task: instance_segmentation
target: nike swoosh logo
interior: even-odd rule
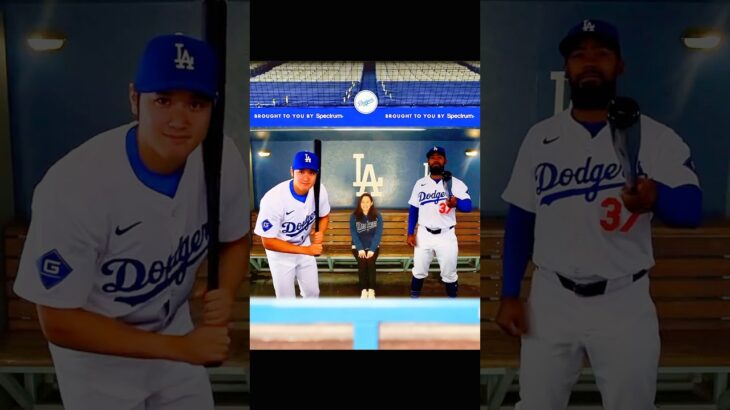
[[[286,215],[288,215],[294,212],[294,210],[288,212],[286,212]]]
[[[561,137],[557,136],[552,139],[548,139],[547,137],[543,140],[543,144],[549,144],[555,141]]]
[[[426,185],[425,183],[424,183],[419,185],[422,187]]]
[[[116,235],[120,236],[124,234],[133,228],[142,223],[142,221],[140,221],[138,222],[133,224],[124,229],[120,229],[120,228],[121,227],[117,226],[115,231]]]

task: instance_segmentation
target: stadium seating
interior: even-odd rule
[[[376,62],[377,93],[380,105],[407,106],[460,106],[479,105],[480,97],[479,75],[462,65],[452,62]]]
[[[276,66],[265,72],[251,78],[251,107],[287,106],[332,106],[351,105],[355,94],[360,91],[360,85],[362,78],[363,64],[359,62],[288,62]]]

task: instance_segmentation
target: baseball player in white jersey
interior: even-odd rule
[[[327,192],[324,185],[320,185],[319,211],[320,213],[319,232],[312,233],[315,217],[314,186],[320,167],[320,160],[314,152],[300,151],[294,157],[290,172],[293,178],[280,183],[267,192],[260,201],[260,208],[254,233],[261,237],[270,267],[276,298],[295,298],[295,281],[298,281],[301,296],[305,298],[317,298],[319,294],[318,272],[315,256],[322,254],[324,233],[327,228],[330,209]]]
[[[103,132],[76,148],[52,166],[35,189],[32,206],[32,218],[14,289],[19,296],[36,303],[41,326],[49,344],[65,409],[214,409],[212,394],[204,363],[224,361],[230,341],[227,326],[231,316],[234,296],[247,268],[249,217],[245,170],[241,157],[232,140],[225,138],[221,169],[220,288],[205,293],[203,323],[194,329],[188,301],[195,283],[196,272],[207,255],[208,227],[201,143],[207,133],[217,89],[215,54],[205,42],[182,35],[166,35],[151,39],[143,53],[134,83],[130,85],[130,104],[137,121]]]
[[[407,243],[414,248],[414,266],[412,270],[411,298],[419,297],[432,260],[435,254],[439,262],[441,279],[445,286],[448,297],[456,297],[458,289],[457,261],[458,251],[458,244],[455,232],[456,220],[456,209],[462,212],[471,212],[471,199],[466,185],[460,180],[450,175],[444,168],[447,162],[445,148],[435,146],[426,153],[429,169],[429,175],[418,180],[414,185],[409,202],[410,207]],[[413,233],[418,224],[417,233]]]
[[[579,375],[585,355],[589,358],[606,410],[653,410],[660,345],[656,312],[650,295],[648,271],[654,264],[651,237],[651,219],[655,215],[668,224],[697,227],[701,218],[701,193],[688,147],[673,130],[646,116],[640,116],[641,146],[638,157],[639,183],[635,194],[628,189],[612,144],[611,131],[607,122],[608,106],[616,91],[616,80],[623,70],[617,30],[609,23],[597,20],[585,20],[571,29],[560,45],[571,90],[572,108],[532,126],[523,141],[509,183],[503,194],[510,207],[506,225],[502,300],[496,321],[505,332],[522,337],[520,369],[520,410],[562,410],[567,408],[571,390]],[[520,285],[533,244],[532,260],[536,266],[526,307],[519,299]]]

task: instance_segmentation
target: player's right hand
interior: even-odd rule
[[[527,323],[525,310],[523,301],[517,298],[504,298],[500,303],[496,319],[497,323],[502,330],[508,334],[515,337],[523,335],[527,333]]]
[[[323,242],[324,237],[324,233],[320,231],[312,233],[311,238],[312,236],[312,241],[310,241],[314,244],[322,244]]]
[[[416,238],[415,234],[411,234],[407,236],[407,244],[413,247],[417,246],[416,245]]]
[[[181,338],[180,351],[180,356],[183,361],[193,364],[202,365],[209,363],[221,362],[225,360],[228,354],[229,346],[231,341],[228,333],[228,327],[214,326],[203,326],[195,329]]]
[[[366,256],[366,251],[364,250],[359,250],[358,253],[358,257],[361,258],[365,258]]]
[[[323,245],[321,244],[311,244],[311,245],[307,247],[309,255],[316,256],[318,256],[322,254],[323,250]]]
[[[457,206],[458,202],[458,198],[454,196],[451,196],[447,201],[446,203],[449,208],[453,208]]]

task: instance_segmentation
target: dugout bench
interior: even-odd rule
[[[413,267],[413,248],[406,244],[408,221],[408,210],[380,210],[384,225],[377,265],[378,272],[404,272]],[[357,266],[351,249],[350,217],[352,210],[333,210],[329,215],[329,222],[324,241],[324,254],[316,258],[320,268],[330,272],[357,272]],[[478,272],[480,263],[479,210],[475,209],[468,213],[457,213],[456,233],[459,247],[457,266],[458,272]],[[265,250],[258,235],[253,235],[253,243],[250,260],[253,273],[269,271]],[[252,210],[251,217],[251,232],[253,232],[258,213]],[[430,270],[439,271],[435,257]]]
[[[657,225],[653,227],[653,242],[656,265],[650,272],[651,293],[655,303],[659,319],[661,342],[659,374],[687,374],[710,375],[713,379],[713,398],[719,409],[730,409],[730,391],[728,387],[728,374],[730,370],[730,220],[706,221],[699,229],[677,229]],[[500,297],[504,223],[502,219],[487,219],[482,221],[481,306],[481,381],[486,393],[489,409],[498,409],[504,400],[505,395],[518,378],[520,340],[501,333],[495,321]],[[533,268],[531,263],[522,284],[521,297],[527,297]],[[586,368],[583,374],[590,374],[590,369]],[[663,389],[659,382],[658,391]]]

